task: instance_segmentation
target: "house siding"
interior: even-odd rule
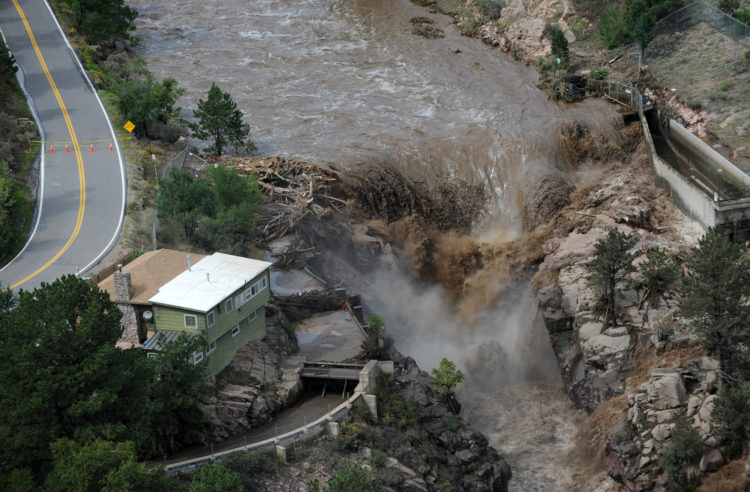
[[[157,329],[184,331],[193,333],[205,330],[206,326],[205,314],[188,310],[159,305],[154,305],[153,307],[155,320],[154,324]],[[196,316],[197,320],[197,325],[196,329],[190,329],[185,327],[184,322],[184,314],[192,314]]]
[[[266,333],[265,324],[265,305],[270,298],[270,282],[268,270],[253,279],[240,289],[232,293],[233,305],[232,311],[227,313],[224,304],[228,297],[221,301],[221,309],[213,308],[215,323],[208,328],[207,323],[207,313],[200,313],[178,308],[159,305],[154,305],[155,325],[157,329],[174,330],[193,332],[201,332],[205,334],[207,344],[216,342],[216,348],[211,354],[207,354],[207,372],[209,376],[215,375],[228,365],[240,347],[251,341],[264,339]],[[265,279],[265,287],[245,303],[239,305],[238,300],[243,300],[244,292],[262,279]],[[184,323],[184,314],[193,314],[197,316],[198,326],[195,330],[185,328]],[[231,333],[232,329],[235,325],[240,325],[240,333],[233,337]],[[257,316],[253,321],[247,321],[253,312]],[[206,347],[203,353],[208,353]]]
[[[266,335],[265,312],[265,308],[262,304],[255,312],[257,317],[251,322],[246,322],[247,318],[253,311],[243,308],[242,312],[245,313],[245,318],[239,323],[240,329],[239,334],[233,337],[231,328],[216,340],[217,346],[215,350],[208,356],[207,367],[207,372],[211,377],[224,369],[231,361],[239,348],[251,341],[262,340]]]

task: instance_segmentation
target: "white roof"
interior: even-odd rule
[[[238,289],[270,267],[271,263],[222,253],[215,253],[197,262],[190,270],[186,270],[158,289],[158,293],[149,299],[151,303],[164,305],[202,312],[207,312]]]

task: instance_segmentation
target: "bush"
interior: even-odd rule
[[[134,132],[138,135],[156,139],[164,135],[164,127],[179,114],[179,110],[174,106],[178,97],[183,93],[183,89],[179,88],[175,80],[171,78],[165,79],[161,82],[154,82],[151,78],[126,80],[116,85],[113,90],[117,98],[116,106],[123,118],[132,122],[135,126]],[[172,122],[170,131],[174,130],[175,123]]]
[[[663,449],[660,456],[660,464],[671,480],[671,490],[691,490],[696,486],[694,476],[689,470],[697,464],[703,454],[702,440],[697,429],[692,426],[686,416],[676,419],[676,425],[673,430],[671,441]]]
[[[665,0],[651,6],[649,10],[654,19],[659,20],[684,6],[684,2],[681,0]]]
[[[739,0],[719,0],[718,4],[718,8],[724,12],[730,14],[730,15],[737,10],[740,6]]]
[[[493,20],[496,20],[500,18],[502,13],[502,10],[505,6],[504,1],[500,0],[474,0],[482,12],[483,13]]]
[[[720,86],[721,91],[727,92],[732,86],[733,85],[731,80],[723,80]]]
[[[595,80],[602,80],[606,79],[609,75],[610,71],[607,69],[597,69],[592,72],[591,77]]]
[[[750,25],[750,8],[747,8],[747,7],[740,10],[735,11],[734,13],[734,17],[738,20],[744,24],[749,25]]]
[[[376,492],[380,487],[375,477],[369,469],[360,466],[355,462],[347,460],[339,471],[329,479],[327,487],[321,489],[319,481],[315,479],[308,482],[308,492],[334,492]]]

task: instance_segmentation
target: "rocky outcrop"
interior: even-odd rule
[[[667,478],[658,479],[662,472],[659,462],[660,452],[670,441],[676,418],[686,416],[702,437],[705,453],[699,465],[700,472],[712,472],[724,464],[724,458],[718,447],[720,442],[711,434],[712,412],[718,380],[719,361],[703,356],[683,367],[654,369],[649,380],[628,395],[628,409],[625,423],[621,429],[613,434],[608,444],[607,455],[608,469],[611,476],[627,486],[629,490],[650,490],[659,482]]]
[[[487,43],[501,48],[504,52],[511,53],[517,58],[534,63],[540,58],[550,55],[551,42],[545,34],[544,30],[546,23],[556,23],[563,31],[569,42],[575,41],[575,36],[566,20],[574,13],[572,4],[567,0],[542,0],[538,2],[524,2],[520,0],[512,0],[503,8],[500,18],[496,21],[489,22],[480,27],[478,33],[480,38]],[[458,26],[467,21],[461,19]]]
[[[215,393],[203,409],[211,414],[211,429],[216,441],[220,442],[230,436],[268,423],[281,410],[294,403],[302,390],[302,382],[299,376],[299,369],[285,369],[280,366],[281,358],[296,350],[296,346],[281,329],[271,323],[268,327],[266,340],[260,341],[253,341],[240,348],[229,366],[216,377],[214,383]]]
[[[436,389],[431,376],[419,368],[413,359],[407,357],[396,363],[395,394],[401,401],[413,401],[418,407],[417,425],[413,428],[394,425],[385,417],[378,424],[360,432],[356,439],[364,444],[359,451],[372,461],[372,456],[376,451],[384,455],[384,466],[373,469],[384,486],[384,490],[440,490],[444,488],[459,491],[507,491],[511,473],[509,466],[488,443],[487,438],[454,415],[446,402],[437,397]],[[379,399],[379,407],[388,405],[380,398],[387,398],[384,393]]]

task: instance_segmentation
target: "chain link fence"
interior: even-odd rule
[[[657,22],[654,27],[654,35],[669,34],[687,29],[698,23],[703,22],[743,45],[750,46],[750,27],[730,15],[703,1],[699,0],[670,14]]]

